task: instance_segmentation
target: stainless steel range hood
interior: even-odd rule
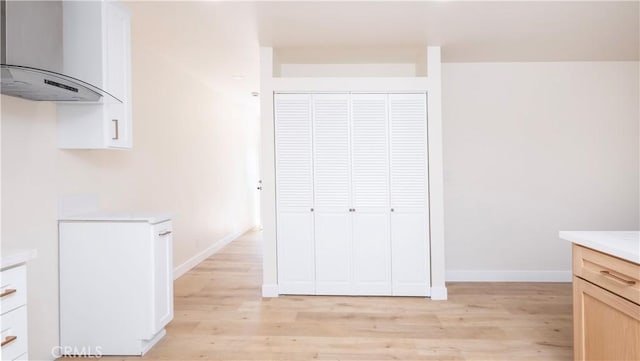
[[[70,101],[99,102],[104,96],[120,101],[104,90],[78,79],[64,75],[63,42],[63,10],[62,1],[12,1],[0,0],[0,48],[1,76],[0,93],[32,100],[45,101]]]

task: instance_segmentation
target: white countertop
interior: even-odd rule
[[[84,214],[69,216],[58,219],[61,221],[113,221],[136,222],[147,222],[153,224],[159,223],[170,220],[172,217],[172,213],[126,213],[104,212],[93,212]]]
[[[572,242],[631,262],[640,264],[640,231],[560,231],[558,237]]]
[[[33,249],[24,249],[22,250],[16,250],[2,251],[2,255],[0,259],[0,269],[4,269],[12,267],[26,262],[32,259],[37,257],[37,250]]]

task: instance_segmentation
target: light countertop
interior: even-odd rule
[[[147,222],[153,224],[159,223],[170,220],[172,217],[172,213],[125,213],[103,212],[93,212],[84,214],[69,216],[58,219],[61,221],[105,221],[138,222]]]
[[[640,264],[640,231],[560,231],[559,237],[577,244],[632,262]]]
[[[19,265],[37,257],[37,250],[33,249],[24,249],[22,250],[17,250],[3,251],[0,261],[0,269],[4,270],[4,269]]]

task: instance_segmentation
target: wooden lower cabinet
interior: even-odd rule
[[[574,360],[613,360],[618,361],[629,360],[640,361],[640,305],[617,294],[603,287],[576,276],[576,270],[574,266],[573,287],[574,297]],[[579,261],[575,256],[577,252],[574,248],[574,265]],[[627,284],[631,287],[636,286],[633,279]]]

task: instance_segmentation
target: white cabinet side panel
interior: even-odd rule
[[[74,347],[92,347],[92,352],[96,352],[99,345],[104,355],[135,355],[141,353],[140,342],[146,335],[144,331],[152,321],[153,292],[152,287],[152,249],[148,223],[138,222],[61,222],[59,226],[60,278],[60,345]]]

